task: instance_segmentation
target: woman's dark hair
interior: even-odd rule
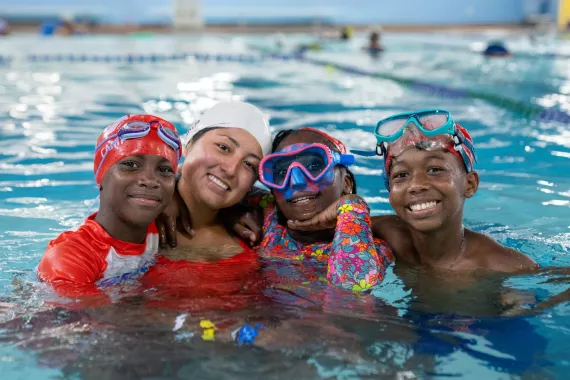
[[[326,145],[332,150],[338,153],[341,153],[336,146],[330,141],[323,136],[309,130],[295,129],[287,129],[279,131],[273,140],[271,153],[275,153],[280,144],[281,144],[287,137],[297,135],[298,133],[305,132],[313,133],[316,136],[318,136],[324,140]],[[339,165],[342,169],[346,171],[347,175],[352,181],[352,194],[357,194],[357,189],[356,180],[354,175],[348,168],[343,165]]]
[[[222,127],[208,127],[199,131],[195,134],[192,137],[187,143],[187,145],[192,144],[199,140],[205,134],[210,131],[217,129],[219,129]]]

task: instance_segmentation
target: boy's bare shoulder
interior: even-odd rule
[[[410,253],[414,251],[408,225],[395,215],[385,215],[383,216],[376,216],[372,217],[372,231],[374,237],[384,240],[391,248],[397,260],[410,261]]]
[[[490,237],[480,233],[468,231],[470,242],[469,242],[471,254],[470,254],[477,263],[479,267],[495,271],[506,272],[515,272],[530,271],[538,268],[538,264],[528,256],[519,251],[502,245]]]
[[[408,230],[407,224],[400,219],[397,215],[383,215],[379,216],[371,216],[372,223],[372,227],[374,232],[382,233],[385,231],[389,231],[389,232],[406,234]]]

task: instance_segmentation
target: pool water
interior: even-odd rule
[[[570,60],[543,57],[488,60],[470,50],[470,44],[488,39],[487,35],[403,35],[383,37],[387,52],[376,58],[362,52],[366,36],[359,36],[347,45],[307,54],[309,58],[331,63],[327,66],[275,59],[247,62],[181,60],[149,63],[67,62],[29,62],[27,54],[125,54],[195,52],[250,54],[273,48],[272,38],[222,35],[180,36],[44,38],[17,35],[0,40],[0,54],[14,56],[12,63],[0,66],[0,369],[3,379],[80,378],[128,379],[133,378],[271,379],[308,378],[458,378],[462,379],[563,378],[570,367],[570,306],[565,303],[523,316],[507,315],[567,290],[569,277],[561,270],[547,269],[537,274],[516,276],[486,275],[465,282],[449,276],[439,278],[417,268],[391,267],[384,282],[374,289],[371,296],[355,297],[318,284],[306,289],[307,297],[297,294],[277,295],[270,301],[230,310],[182,312],[184,300],[179,300],[180,310],[149,307],[153,297],[123,289],[121,301],[102,307],[58,300],[36,281],[34,271],[48,241],[83,220],[97,191],[93,178],[92,156],[95,139],[105,126],[126,113],[151,113],[172,121],[184,133],[199,114],[220,100],[241,99],[254,103],[270,116],[273,130],[310,126],[326,130],[353,149],[374,148],[372,128],[380,118],[402,111],[438,107],[450,110],[455,119],[471,131],[479,157],[480,190],[465,206],[465,224],[531,256],[544,267],[570,265],[570,126],[557,122],[544,122],[482,98],[441,96],[406,84],[406,80],[417,80],[451,88],[472,90],[529,105],[570,111]],[[375,158],[359,158],[354,169],[360,191],[376,215],[392,213],[381,178],[382,162]],[[238,321],[263,320],[264,347],[242,347],[220,338],[213,342],[204,340],[200,319],[208,319],[218,326],[217,338]],[[348,74],[334,65],[347,65],[400,78],[396,80]],[[535,48],[518,35],[506,36],[514,51],[530,52]],[[544,51],[564,52],[570,50],[570,43],[549,39]],[[293,46],[309,38],[303,35],[286,37],[287,46]],[[507,298],[518,306],[504,307]]]

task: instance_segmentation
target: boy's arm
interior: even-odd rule
[[[86,242],[78,242],[71,240],[67,240],[51,247],[46,251],[38,266],[38,278],[42,281],[49,283],[59,294],[66,296],[73,296],[98,294],[101,292],[94,283],[102,277],[106,264],[99,256],[89,251],[90,245]]]

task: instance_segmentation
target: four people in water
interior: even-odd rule
[[[231,309],[246,307],[246,299],[255,303],[276,297],[274,291],[293,292],[314,305],[326,301],[326,292],[316,295],[306,292],[308,283],[314,282],[358,293],[368,291],[382,281],[387,267],[395,261],[398,266],[418,266],[431,270],[467,273],[477,270],[516,272],[534,270],[537,266],[532,259],[462,225],[464,202],[475,194],[479,185],[474,144],[467,130],[455,122],[449,112],[436,109],[395,115],[380,121],[374,130],[378,148],[372,152],[352,152],[363,155],[381,155],[384,159],[384,177],[381,182],[388,188],[395,215],[371,217],[368,205],[357,193],[356,179],[350,169],[355,159],[342,142],[317,129],[305,128],[280,131],[272,141],[269,126],[261,111],[250,103],[221,102],[203,114],[189,133],[185,147],[172,123],[151,115],[125,116],[106,128],[97,141],[94,160],[95,180],[99,187],[101,206],[75,231],[65,232],[50,242],[38,268],[38,277],[66,296],[102,294],[110,286],[136,282],[159,293],[156,305],[176,309],[181,307],[180,294],[192,299],[185,310],[201,310],[229,306],[218,301],[226,296],[240,294],[240,303],[232,300]],[[263,260],[287,262],[284,271],[264,269]],[[171,237],[172,245],[159,249],[159,234]],[[270,191],[253,187],[257,179]]]
[[[224,224],[222,210],[239,206],[241,201],[257,210],[258,220],[247,229],[238,223],[233,227],[244,239],[260,240],[259,251],[262,256],[277,256],[295,260],[315,260],[327,263],[327,280],[333,284],[355,290],[368,289],[382,279],[385,268],[393,261],[451,270],[472,270],[480,268],[508,272],[533,269],[537,266],[531,259],[463,226],[464,201],[478,190],[479,178],[474,166],[476,159],[474,144],[467,130],[455,122],[448,111],[430,110],[395,115],[380,121],[375,130],[377,153],[384,158],[384,180],[396,215],[371,217],[365,201],[356,194],[357,188],[354,176],[348,168],[355,160],[343,143],[318,130],[310,128],[280,131],[272,145],[269,127],[261,112],[250,104],[239,102],[221,102],[206,113],[189,133],[189,140],[184,149],[185,157],[176,182],[174,177],[182,152],[182,144],[174,125],[151,115],[125,116],[107,128],[98,139],[94,161],[95,178],[100,190],[101,206],[77,231],[66,232],[50,243],[38,269],[40,278],[56,285],[70,283],[102,287],[123,282],[140,274],[141,268],[151,267],[158,251],[158,231],[154,222],[163,211],[175,227],[175,245],[161,251],[160,264],[165,267],[173,261],[214,262],[250,252],[250,247]],[[272,192],[250,191],[259,174],[259,180]],[[193,231],[186,232],[180,216],[190,215]],[[372,152],[355,152],[368,156]]]

